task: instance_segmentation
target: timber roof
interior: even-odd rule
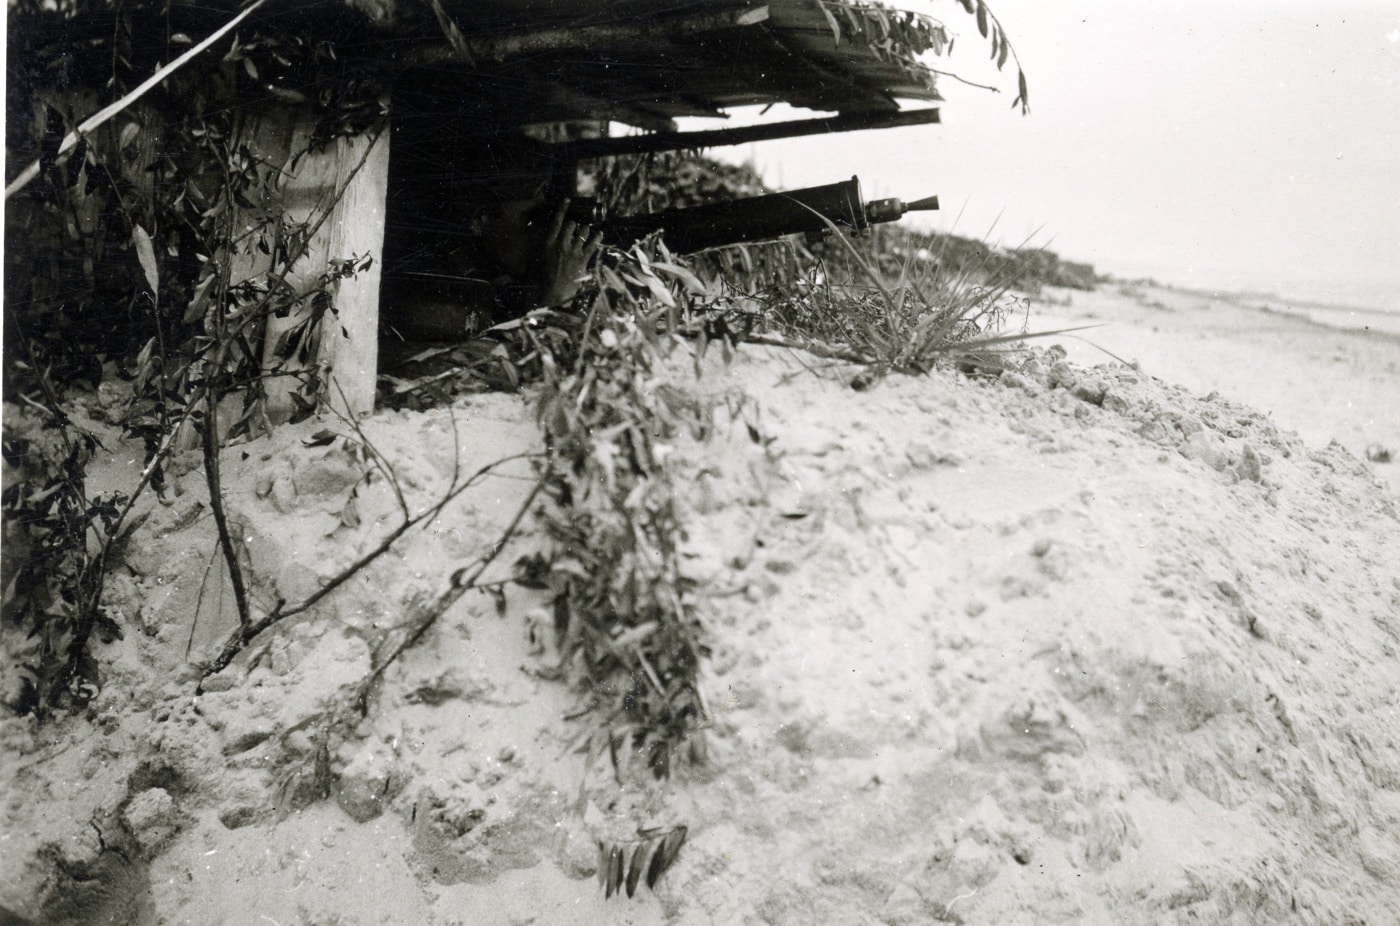
[[[480,118],[497,125],[608,119],[650,130],[669,130],[679,116],[720,116],[731,106],[780,103],[848,115],[898,111],[898,99],[938,100],[933,73],[917,60],[923,52],[941,53],[946,38],[937,22],[858,0],[698,0],[663,3],[653,0],[421,0],[398,7],[396,29],[405,42],[396,43],[394,58],[419,88],[439,87],[446,95],[474,85],[482,87]],[[348,0],[355,7],[375,0]]]

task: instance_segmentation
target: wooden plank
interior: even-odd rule
[[[336,314],[321,345],[321,361],[330,368],[331,386],[327,401],[341,413],[357,416],[372,412],[376,395],[379,294],[382,272],[390,135],[387,130],[375,135],[338,140],[340,181],[344,191],[329,223],[331,227],[326,254],[327,259],[367,255],[371,261],[369,268],[339,282],[335,296]]]
[[[475,66],[484,63],[499,63],[553,52],[583,50],[595,53],[629,53],[648,43],[665,43],[694,34],[754,25],[768,20],[770,10],[766,4],[736,10],[640,18],[628,22],[570,28],[543,29],[496,37],[464,36],[466,49],[470,57],[465,59],[448,43],[444,42],[412,50],[405,58],[405,63],[412,67],[455,61],[464,61]]]
[[[285,278],[298,293],[312,293],[332,261],[370,257],[370,268],[331,285],[333,311],[325,313],[313,353],[304,363],[279,356],[276,348],[282,335],[305,323],[312,309],[308,302],[286,316],[267,319],[262,355],[266,420],[274,425],[289,419],[297,407],[291,396],[300,385],[294,377],[277,374],[319,367],[325,375],[324,400],[341,414],[364,414],[373,410],[378,348],[378,297],[382,263],[390,133],[386,131],[339,139],[315,151],[306,151],[316,122],[311,112],[277,108],[261,114],[247,129],[253,153],[281,166],[283,181],[263,208],[279,209],[287,223],[308,223],[316,228],[305,252]],[[248,279],[267,269],[266,262],[247,258],[235,270],[234,279]]]
[[[935,108],[888,113],[857,114],[790,121],[728,129],[688,132],[661,132],[638,136],[591,139],[558,146],[561,150],[561,158],[570,160],[664,151],[728,146],[773,139],[829,133],[940,123],[940,110]]]

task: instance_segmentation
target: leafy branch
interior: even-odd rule
[[[887,8],[881,4],[862,0],[820,0],[819,5],[832,32],[835,45],[839,50],[843,41],[851,42],[859,40],[862,46],[878,58],[901,67],[909,72],[946,76],[975,87],[1000,93],[997,88],[968,80],[952,72],[931,67],[918,60],[926,51],[938,56],[952,53],[954,42],[943,23],[923,14]],[[1000,72],[1011,59],[1017,66],[1018,94],[1012,106],[1021,108],[1023,114],[1029,114],[1027,81],[1019,58],[1003,26],[983,0],[957,0],[965,11],[975,17],[979,33],[990,43],[990,57]]]
[[[194,47],[180,29],[203,23],[204,15],[145,3],[111,5],[104,0],[67,0],[56,5],[20,0],[10,10],[10,35],[26,53],[27,66],[12,85],[7,127],[16,161],[36,153],[35,163],[7,191],[6,340],[26,346],[23,358],[6,353],[6,396],[44,410],[41,429],[68,443],[31,439],[6,420],[6,448],[27,475],[4,499],[18,536],[47,550],[6,585],[5,620],[41,640],[26,674],[21,710],[45,711],[76,690],[96,691],[88,642],[93,630],[120,632],[99,610],[104,575],[135,527],[130,515],[147,489],[164,490],[164,468],[173,455],[202,443],[210,502],[243,627],[255,623],[240,553],[223,501],[218,454],[225,434],[253,427],[269,379],[294,377],[306,409],[320,396],[324,371],[313,365],[262,362],[267,319],[295,312],[298,321],[269,353],[302,361],[314,347],[338,282],[365,266],[363,259],[330,260],[324,272],[300,266],[343,190],[320,212],[299,223],[270,207],[288,167],[255,157],[248,140],[250,101],[280,99],[278,82],[321,88],[315,99],[299,99],[322,123],[290,163],[338,134],[371,134],[371,145],[383,125],[377,63],[337,59],[324,36],[305,36],[306,20],[251,20],[266,0],[256,0]],[[98,445],[64,413],[75,373],[97,379],[112,361],[132,386],[123,426],[146,443],[147,459],[134,488],[112,499],[87,499],[81,469]],[[245,413],[227,430],[220,421],[221,399],[242,391]],[[243,26],[223,57],[202,53]],[[136,36],[161,36],[166,42],[137,42]]]
[[[677,758],[704,756],[699,727],[706,711],[697,684],[698,667],[708,651],[694,602],[693,581],[682,574],[678,544],[682,532],[666,447],[684,429],[703,430],[703,417],[680,396],[656,383],[659,365],[679,340],[690,292],[704,284],[664,255],[649,258],[646,244],[612,254],[597,270],[598,288],[579,334],[562,342],[531,326],[524,331],[543,360],[544,381],[536,412],[549,449],[543,476],[549,503],[541,514],[550,548],[517,564],[520,582],[552,592],[556,633],[565,661],[579,665],[590,701],[605,711],[601,735],[620,772],[622,746],[627,744],[656,778],[668,777]]]
[[[991,57],[996,63],[999,72],[1007,64],[1008,56],[1016,63],[1017,73],[1018,95],[1012,104],[1012,108],[1020,107],[1023,116],[1029,114],[1028,87],[1025,73],[1018,55],[1015,51],[1000,21],[991,11],[984,0],[957,0],[968,14],[975,16],[979,32],[983,38],[989,40],[991,51]]]
[[[128,108],[148,92],[166,80],[177,71],[226,35],[264,4],[267,0],[256,0],[199,43],[162,68],[120,99],[98,111],[86,119],[62,139],[54,153],[55,157],[63,155],[74,148],[86,136],[94,132],[108,121]],[[39,176],[43,159],[36,159],[19,173],[3,192],[7,200]]]

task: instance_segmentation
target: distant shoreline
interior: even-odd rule
[[[1291,318],[1321,329],[1382,337],[1400,341],[1400,309],[1392,309],[1279,295],[1273,292],[1256,289],[1233,290],[1226,288],[1176,285],[1149,277],[1129,279],[1105,274],[1103,285],[1143,285],[1172,290],[1186,295],[1224,300],[1240,307],[1272,315]],[[1338,313],[1366,316],[1371,322],[1336,319]]]

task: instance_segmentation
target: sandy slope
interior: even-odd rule
[[[513,588],[500,615],[489,595],[469,594],[392,670],[367,717],[332,726],[375,647],[491,542],[530,489],[524,461],[487,478],[309,619],[288,622],[196,699],[183,653],[208,654],[229,627],[217,580],[202,583],[212,538],[196,472],[168,506],[156,505],[110,604],[145,629],[110,647],[110,679],[90,718],[45,732],[8,722],[0,906],[37,921],[44,879],[69,871],[48,921],[81,909],[115,923],[395,923],[1386,923],[1400,921],[1400,770],[1395,715],[1400,674],[1400,523],[1395,500],[1343,444],[1398,441],[1392,423],[1336,408],[1324,439],[1306,429],[1328,421],[1323,397],[1357,388],[1385,404],[1399,348],[1356,348],[1347,373],[1304,333],[1195,337],[1196,296],[1162,310],[1108,291],[1054,309],[1069,320],[1113,316],[1114,352],[1139,358],[1143,370],[1040,361],[995,383],[948,374],[887,380],[862,393],[808,357],[753,348],[696,380],[684,362],[668,378],[713,413],[715,434],[672,455],[688,518],[688,567],[703,580],[714,654],[705,678],[710,763],[657,788],[625,787],[573,750],[590,719],[564,720],[577,700],[552,674],[539,600]],[[302,596],[377,541],[397,517],[393,492],[345,442],[305,448],[320,422],[229,452],[230,500],[245,528],[262,598]],[[365,434],[395,464],[410,510],[433,503],[456,474],[539,445],[525,400],[485,395],[436,413],[375,415]],[[593,879],[594,838],[684,822],[692,837],[655,893],[605,901]],[[1270,367],[1319,396],[1270,406],[1271,417],[1207,391],[1236,396],[1229,380],[1162,382],[1172,358],[1196,376]],[[500,573],[537,539],[529,527],[493,568]],[[1188,324],[1142,326],[1152,311]]]
[[[1202,395],[1216,391],[1269,415],[1280,428],[1297,432],[1309,445],[1323,446],[1335,439],[1362,460],[1373,443],[1392,450],[1397,462],[1377,468],[1377,472],[1400,496],[1400,334],[1325,327],[1296,315],[1260,310],[1258,300],[1229,294],[1184,291],[1140,284],[1107,285],[1093,293],[1058,291],[1049,297],[1067,304],[1044,306],[1036,312],[1036,327],[1042,330],[1080,325],[1099,326],[1062,341],[1074,361],[1093,365],[1111,360],[1097,347],[1139,364],[1144,372]]]

